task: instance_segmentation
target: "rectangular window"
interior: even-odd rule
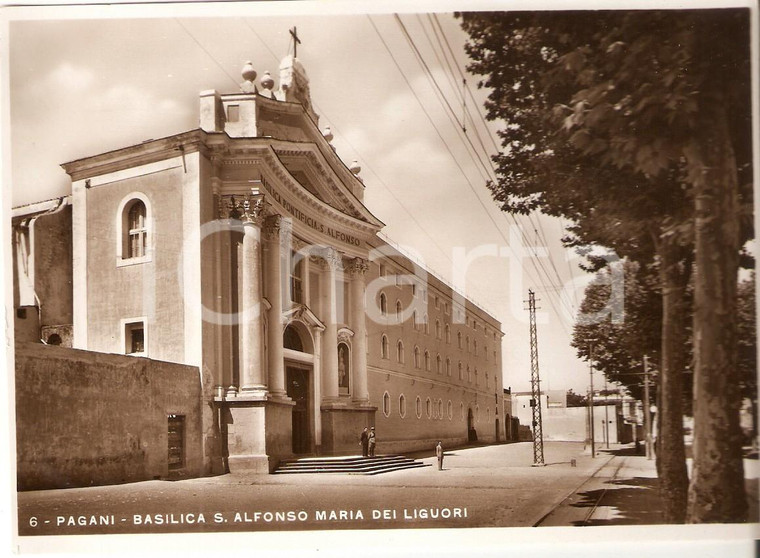
[[[135,322],[129,322],[124,324],[124,340],[125,344],[124,349],[125,354],[139,356],[144,356],[146,352],[146,345],[145,326],[143,321],[137,321]]]
[[[292,251],[291,256],[291,267],[292,271],[290,279],[291,301],[295,303],[303,304],[304,301],[302,284],[303,282],[303,256]]]

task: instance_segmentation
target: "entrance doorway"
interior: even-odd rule
[[[292,366],[286,366],[287,386],[287,395],[296,403],[292,410],[292,450],[294,454],[305,454],[311,452],[311,438],[309,414],[309,371],[303,368]]]
[[[477,441],[477,434],[475,428],[475,424],[473,412],[471,408],[469,408],[468,411],[467,423],[468,429],[468,441],[473,442]]]

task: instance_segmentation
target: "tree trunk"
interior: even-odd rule
[[[688,482],[683,432],[683,375],[687,359],[686,348],[686,283],[688,279],[688,267],[683,264],[682,251],[674,240],[663,239],[658,243],[659,269],[663,301],[661,366],[658,393],[658,418],[657,465],[660,491],[664,505],[663,518],[667,523],[678,524],[684,523],[686,517]]]
[[[696,216],[695,229],[694,356],[694,460],[692,478],[689,489],[687,521],[691,523],[714,522],[745,522],[747,518],[747,502],[745,493],[739,413],[741,403],[740,380],[736,363],[736,300],[739,244],[737,171],[726,119],[726,99],[717,95],[704,110],[702,128],[705,132],[686,152],[690,181],[694,187]]]

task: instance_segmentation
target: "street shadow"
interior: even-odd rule
[[[645,449],[642,443],[638,449],[634,446],[628,446],[609,450],[605,449],[601,450],[597,450],[597,454],[607,454],[617,456],[645,456]]]
[[[609,481],[605,489],[594,490],[578,493],[580,500],[571,505],[578,508],[588,508],[589,514],[595,506],[614,508],[614,517],[604,519],[578,520],[571,524],[575,526],[632,525],[655,525],[664,523],[661,512],[662,506],[660,498],[657,479],[636,477],[632,478]]]

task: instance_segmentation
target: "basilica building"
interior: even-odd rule
[[[250,62],[243,68],[240,92],[201,91],[198,129],[62,164],[72,181],[72,194],[58,203],[35,206],[38,231],[49,212],[70,225],[70,287],[67,293],[71,323],[63,310],[49,323],[36,323],[43,341],[97,353],[112,353],[197,367],[201,396],[196,445],[177,416],[169,415],[168,430],[188,452],[197,446],[204,471],[239,470],[272,471],[282,459],[306,455],[358,455],[361,429],[375,426],[380,454],[433,448],[439,439],[448,447],[475,441],[491,443],[505,440],[501,358],[502,327],[497,320],[377,235],[385,225],[363,204],[365,186],[358,163],[343,162],[332,145],[329,129],[321,130],[311,101],[307,74],[298,59],[288,55],[280,65],[278,86],[268,72],[260,80]],[[17,276],[28,292],[36,283],[28,277],[29,238],[16,227]],[[36,216],[21,208],[14,211],[14,226]],[[25,303],[16,306],[36,306],[35,296],[27,294]]]

